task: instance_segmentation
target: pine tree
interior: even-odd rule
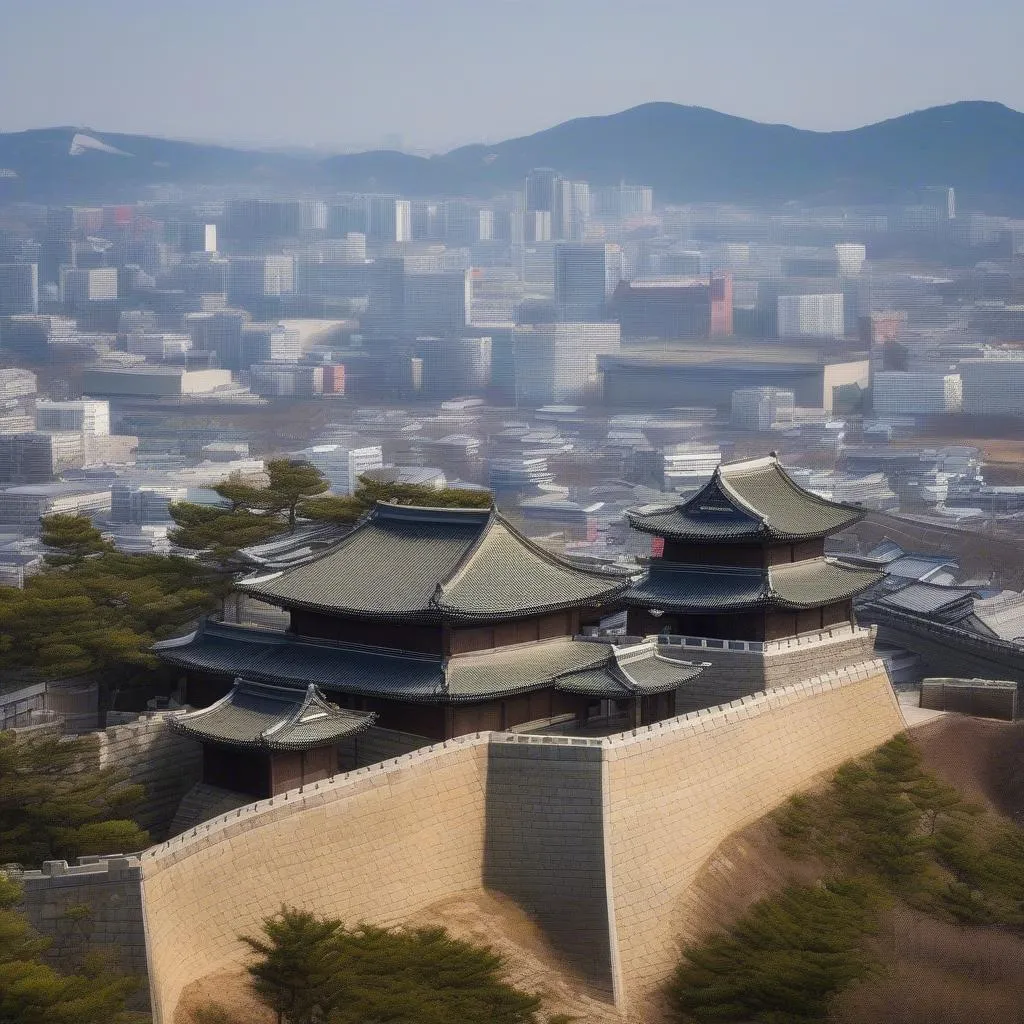
[[[261,999],[277,1013],[279,1024],[365,1024],[370,1021],[391,1021],[403,1024],[533,1024],[541,1001],[501,980],[502,959],[490,950],[451,938],[443,928],[391,929],[364,925],[346,929],[339,921],[284,907],[277,916],[264,920],[264,937],[241,937],[258,958],[248,968]]]
[[[135,979],[110,974],[97,963],[88,962],[81,974],[63,975],[45,963],[42,958],[50,942],[32,935],[26,920],[15,909],[20,899],[20,888],[0,872],[0,1022],[7,1024],[127,1024],[131,1020],[141,1020],[141,1015],[125,1012],[125,998],[139,985]]]
[[[40,518],[41,527],[40,539],[44,546],[53,550],[45,555],[48,564],[57,566],[77,563],[87,556],[111,551],[112,547],[87,516],[70,514],[54,514]]]
[[[129,818],[132,811],[144,797],[144,788],[124,783],[124,776],[112,768],[91,767],[95,742],[87,738],[64,740],[48,737],[17,740],[13,732],[0,732],[0,862],[36,866],[48,858],[73,860],[81,855],[126,852],[143,848],[149,843],[148,834]]]
[[[268,485],[270,506],[273,510],[286,513],[289,531],[294,531],[298,507],[304,500],[321,495],[329,490],[329,484],[319,470],[307,462],[284,459],[276,459],[267,463]]]

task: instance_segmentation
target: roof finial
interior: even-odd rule
[[[778,452],[774,449],[769,452],[769,456],[774,459],[778,460]]]

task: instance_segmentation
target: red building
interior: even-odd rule
[[[613,315],[620,321],[623,339],[663,339],[667,340],[731,336],[733,332],[733,283],[730,275],[716,275],[706,278],[623,282],[617,287],[612,300]]]

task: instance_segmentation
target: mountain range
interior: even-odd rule
[[[923,110],[848,131],[818,132],[747,120],[704,108],[652,102],[615,114],[575,119],[534,134],[489,145],[470,145],[428,158],[385,150],[324,157],[233,148],[68,127],[0,134],[0,198],[60,201],[108,201],[136,196],[149,184],[248,184],[272,188],[332,186],[340,190],[398,192],[408,196],[485,195],[518,186],[531,167],[552,167],[569,177],[606,185],[622,181],[652,185],[660,201],[728,201],[775,204],[793,200],[824,202],[880,202],[903,199],[921,184],[954,185],[962,206],[997,213],[1024,214],[1024,114],[994,102],[966,101]]]

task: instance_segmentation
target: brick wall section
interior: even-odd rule
[[[129,781],[146,786],[146,798],[137,815],[140,824],[150,830],[154,839],[162,839],[167,835],[173,818],[183,797],[202,776],[202,756],[200,743],[171,731],[168,723],[169,717],[185,713],[180,711],[146,713],[131,722],[111,726],[97,733],[97,763],[99,767],[115,767],[127,773]]]
[[[826,633],[770,644],[764,653],[689,647],[659,646],[659,653],[667,657],[710,663],[703,673],[677,691],[676,711],[681,714],[710,707],[759,692],[791,685],[794,681],[811,678],[823,673],[874,659],[875,630],[838,629],[831,638]]]
[[[141,874],[138,857],[110,857],[106,858],[82,858],[79,864],[70,867],[63,861],[46,862],[42,871],[11,872],[12,877],[21,885],[23,892],[21,908],[34,928],[53,941],[46,958],[64,970],[80,965],[86,953],[101,952],[108,956],[124,971],[145,977],[147,968],[146,946],[141,893]]]
[[[238,810],[142,854],[143,884],[150,952],[150,975],[156,1024],[170,1024],[182,988],[196,978],[241,961],[244,953],[237,934],[258,932],[262,917],[273,914],[285,903],[354,922],[397,923],[445,896],[481,889],[484,845],[487,734],[465,737],[419,751]]]
[[[927,709],[958,712],[983,717],[1012,721],[1016,719],[1018,710],[1018,684],[1011,681],[998,681],[974,679],[932,678],[921,681],[920,706]]]
[[[823,773],[891,738],[905,725],[882,662],[874,661],[825,676],[613,738],[606,746],[608,858],[614,932],[618,949],[617,1000],[621,1009],[663,983],[679,956],[678,938],[686,933],[683,897],[706,859],[727,836],[759,818]]]
[[[926,671],[931,674],[1016,681],[1024,691],[1024,652],[1018,644],[982,637],[954,627],[872,605],[865,613],[877,622],[879,633],[883,640],[918,654]]]
[[[429,738],[414,734],[372,726],[363,732],[342,742],[339,746],[340,764],[344,770],[367,766],[397,757],[432,744]]]
[[[567,961],[597,988],[613,995],[605,879],[601,741],[581,739],[568,743],[554,737],[523,737],[520,742],[508,742],[495,735],[488,752],[486,842],[484,872],[485,884],[510,896],[539,923]]]

